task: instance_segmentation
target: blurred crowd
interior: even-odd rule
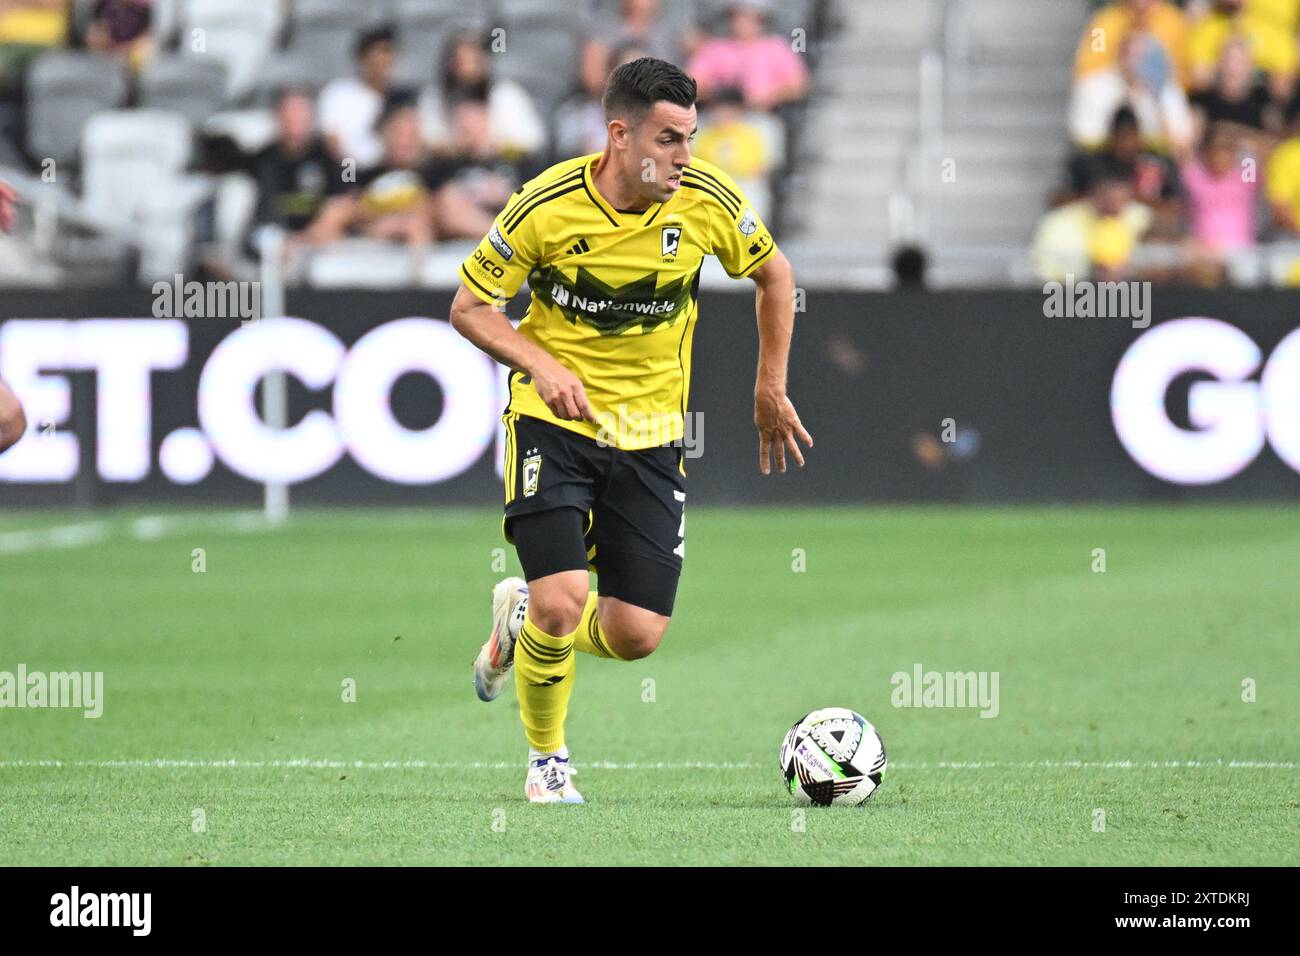
[[[522,28],[502,38],[492,14],[520,5],[545,15],[547,4],[461,4],[472,16],[458,24],[452,10],[423,70],[398,70],[413,34],[402,19],[420,0],[336,0],[337,6],[374,8],[348,37],[344,67],[320,82],[296,78],[291,70],[266,70],[245,87],[218,97],[220,115],[259,111],[267,118],[264,136],[247,135],[247,125],[190,117],[194,143],[186,172],[213,178],[243,176],[256,185],[256,195],[237,250],[247,263],[257,259],[259,229],[272,224],[285,229],[296,247],[321,247],[355,236],[418,249],[443,240],[478,239],[517,186],[555,161],[604,148],[605,127],[600,98],[609,71],[625,61],[652,54],[682,65],[700,84],[700,128],[692,152],[732,173],[764,215],[777,219],[769,180],[785,161],[787,111],[805,99],[810,81],[804,57],[793,51],[789,37],[772,29],[773,4],[755,0],[615,0],[549,4],[552,9],[582,12],[573,57],[543,64],[545,78],[502,74],[498,49],[530,41]],[[52,49],[71,49],[117,59],[128,68],[133,90],[143,89],[159,57],[196,60],[185,25],[184,0],[0,0],[0,163],[39,175],[47,158],[32,148],[33,98],[26,75]],[[328,0],[263,0],[278,9],[281,36],[267,54],[268,62],[294,49],[295,15],[310,6],[316,15]],[[150,106],[138,92],[130,92],[123,107]],[[204,265],[220,273],[230,264],[206,260]],[[542,98],[534,86],[560,92]],[[430,10],[452,5],[429,0]]]
[[[1063,280],[1066,276],[1168,280],[1207,285],[1254,281],[1263,245],[1296,239],[1300,226],[1300,0],[1116,0],[1097,8],[1078,43],[1069,113],[1072,152],[1034,240],[1033,259],[1041,278]],[[1300,262],[1277,279],[1300,285]]]

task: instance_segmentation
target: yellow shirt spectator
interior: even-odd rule
[[[1262,20],[1268,21],[1282,30],[1294,32],[1300,25],[1300,0],[1246,0],[1246,15]]]
[[[1076,78],[1112,67],[1115,63],[1121,40],[1136,26],[1134,13],[1126,2],[1116,2],[1107,5],[1097,12],[1086,28],[1077,51],[1075,73]],[[1176,77],[1185,88],[1190,78],[1187,56],[1187,27],[1183,11],[1165,0],[1158,0],[1150,9],[1143,28],[1161,42],[1170,57]]]
[[[1240,34],[1248,44],[1254,65],[1271,75],[1288,75],[1297,69],[1297,52],[1295,28],[1285,29],[1269,16],[1254,13],[1252,8],[1247,8],[1247,12],[1238,19],[1215,13],[1205,17],[1192,27],[1188,43],[1188,53],[1192,70],[1198,75],[1204,77],[1211,75],[1215,69],[1224,45],[1232,36]],[[1267,0],[1272,3],[1281,1],[1294,6],[1294,0]]]
[[[68,8],[70,4],[65,0],[31,0],[23,5],[4,4],[0,11],[0,44],[17,44],[35,46],[62,46],[66,41],[68,29]]]
[[[1300,137],[1289,139],[1277,148],[1269,161],[1267,176],[1267,195],[1270,202],[1275,206],[1289,207],[1296,222],[1300,224]]]
[[[757,129],[742,120],[709,126],[699,132],[694,143],[693,152],[702,159],[726,170],[733,178],[742,179],[758,178],[767,175],[769,164],[765,141]]]

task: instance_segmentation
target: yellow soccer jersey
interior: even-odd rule
[[[508,202],[489,233],[459,270],[465,285],[486,302],[504,304],[528,278],[532,298],[519,330],[580,377],[598,422],[557,420],[539,396],[528,375],[511,373],[509,412],[535,417],[630,451],[681,439],[689,389],[691,340],[696,319],[699,272],[705,255],[716,255],[730,276],[746,277],[776,250],[773,238],[732,179],[715,166],[697,159],[683,172],[681,188],[666,202],[639,212],[619,212],[604,199],[591,180],[598,153],[558,163],[520,188]]]

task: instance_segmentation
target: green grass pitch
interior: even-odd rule
[[[1300,864],[1300,510],[1276,507],[699,509],[689,512],[686,567],[674,622],[658,653],[624,664],[580,656],[567,734],[587,806],[529,807],[522,798],[523,747],[513,688],[490,706],[473,697],[469,664],[487,630],[494,560],[504,560],[496,510],[302,511],[273,531],[222,513],[0,514],[0,671],[103,671],[105,708],[98,721],[67,710],[0,709],[0,858],[10,864],[1006,864],[1231,865]],[[775,762],[782,735],[806,711],[831,704],[856,708],[879,726],[891,756],[883,787],[864,807],[793,811]],[[892,674],[924,670],[998,672],[999,715],[983,720],[975,709],[894,708]],[[356,702],[344,702],[344,680],[355,680]],[[1105,573],[1094,573],[1095,549],[1105,549]],[[194,549],[203,549],[206,571],[194,573]],[[1243,681],[1254,681],[1256,700],[1243,701]]]

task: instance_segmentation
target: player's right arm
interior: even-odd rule
[[[3,452],[16,443],[25,432],[27,423],[22,405],[13,391],[4,381],[0,379],[0,452]]]
[[[513,297],[541,255],[536,228],[537,217],[529,214],[536,205],[527,187],[512,195],[489,232],[459,269],[462,281],[451,307],[450,322],[457,332],[496,361],[528,375],[545,405],[561,420],[596,420],[580,379],[543,348],[517,331],[505,316],[504,304]]]
[[[540,397],[557,417],[566,420],[582,420],[595,421],[595,414],[589,403],[582,383],[576,375],[538,345],[520,334],[496,306],[484,301],[466,284],[462,283],[453,302],[450,317],[453,328],[474,345],[500,363],[529,375]]]
[[[4,451],[20,440],[26,429],[26,420],[23,408],[15,393],[0,379],[0,452]],[[15,216],[16,193],[9,184],[0,180],[0,230],[7,232],[13,227]]]

